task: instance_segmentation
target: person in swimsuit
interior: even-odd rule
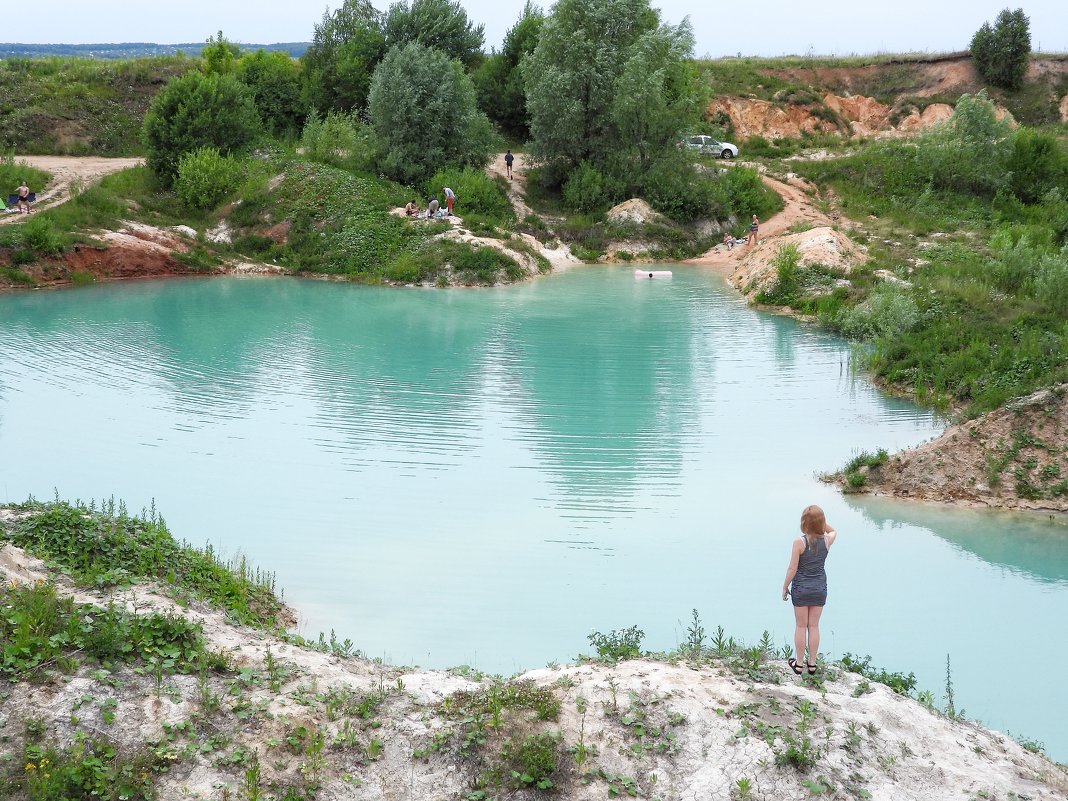
[[[790,560],[782,590],[783,601],[791,597],[795,616],[794,650],[796,655],[787,660],[794,674],[801,675],[806,667],[809,674],[816,674],[820,638],[819,622],[827,596],[827,579],[824,566],[829,550],[836,538],[836,531],[827,524],[824,512],[820,507],[812,505],[805,508],[802,514],[800,528],[804,535],[793,541]]]
[[[757,242],[759,223],[757,216],[754,214],[752,217],[751,223],[749,227],[748,244],[751,246],[756,244]]]
[[[25,180],[22,180],[16,192],[18,198],[17,207],[20,213],[28,214],[30,211],[30,206],[29,197],[31,193]]]

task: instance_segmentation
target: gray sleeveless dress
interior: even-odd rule
[[[806,545],[799,557],[797,569],[791,585],[791,596],[793,607],[813,606],[824,606],[827,598],[827,579],[824,565],[829,552],[824,537],[816,538],[815,544],[810,547]]]

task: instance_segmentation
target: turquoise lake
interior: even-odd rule
[[[849,344],[790,319],[754,312],[720,278],[698,268],[675,266],[672,280],[639,280],[624,266],[583,268],[515,287],[462,290],[376,288],[328,282],[251,278],[141,282],[0,296],[0,500],[122,498],[134,511],[155,502],[176,537],[237,553],[274,572],[307,637],[332,629],[372,657],[431,668],[467,664],[504,675],[589,652],[588,633],[639,625],[649,649],[669,649],[682,642],[694,607],[709,632],[721,623],[731,636],[753,642],[767,629],[781,645],[792,637],[792,612],[779,593],[802,507],[818,502],[841,534],[828,563],[830,594],[822,625],[824,655],[871,654],[874,665],[914,673],[942,704],[948,653],[957,705],[994,728],[1043,742],[1053,758],[1068,761],[1068,696],[1061,683],[1068,657],[1068,529],[1061,520],[844,497],[815,478],[862,450],[907,448],[939,434],[944,423],[928,410],[883,395],[852,368]]]

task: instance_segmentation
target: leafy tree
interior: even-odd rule
[[[220,29],[215,37],[209,37],[201,51],[201,56],[204,62],[204,71],[209,73],[222,74],[230,73],[235,70],[240,53],[240,46],[227,40]]]
[[[261,49],[240,59],[237,66],[237,78],[251,90],[253,99],[266,128],[275,135],[293,136],[302,128],[305,115],[305,107],[301,92],[300,65],[284,52],[278,51],[269,53]]]
[[[249,89],[232,75],[209,74],[191,72],[168,82],[153,100],[143,122],[142,133],[147,152],[147,163],[164,185],[169,187],[173,181],[182,155],[206,146],[213,147],[223,156],[247,150],[262,133],[262,123]]]
[[[545,14],[528,0],[520,18],[506,34],[501,52],[492,54],[473,75],[480,107],[495,124],[507,134],[524,141],[529,135],[529,119],[520,66],[522,59],[535,51],[545,19]]]
[[[1012,11],[1004,8],[999,14],[993,27],[986,23],[974,34],[970,47],[971,55],[976,68],[983,80],[992,85],[1008,89],[1017,89],[1021,87],[1028,67],[1031,44],[1029,21],[1022,8]]]
[[[451,60],[443,51],[414,43],[390,49],[375,72],[371,85],[369,103],[369,119],[384,147],[382,167],[388,175],[408,183],[415,183],[445,166],[485,166],[496,143],[490,122],[477,108],[473,83],[459,62]]]
[[[619,146],[611,112],[616,93],[616,82],[624,69],[628,54],[640,38],[658,27],[658,16],[646,0],[560,0],[544,24],[536,49],[523,63],[534,158],[546,161],[561,160],[573,166],[585,161],[600,165],[609,150]]]
[[[333,110],[345,111],[365,109],[371,78],[376,67],[386,53],[381,14],[366,0],[344,0],[343,4],[332,14],[326,11],[320,24],[315,27],[312,43],[302,58],[305,80],[305,95],[308,105],[323,113]]]
[[[694,45],[693,33],[687,20],[676,28],[662,26],[641,36],[631,50],[616,83],[611,112],[622,145],[637,150],[642,171],[653,155],[673,145],[680,129],[691,114],[694,96],[690,91],[694,76],[687,62]]]
[[[472,24],[458,0],[410,0],[401,0],[390,6],[384,21],[383,28],[387,48],[414,43],[443,50],[450,58],[460,60],[467,68],[476,65],[482,58],[481,50],[484,40],[484,26]]]

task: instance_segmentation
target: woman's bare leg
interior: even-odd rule
[[[808,613],[807,622],[808,664],[816,665],[820,642],[819,621],[823,610],[823,606],[805,607]]]
[[[793,607],[795,615],[795,630],[794,637],[795,659],[799,665],[804,665],[806,636],[808,624],[809,611],[810,607]]]

